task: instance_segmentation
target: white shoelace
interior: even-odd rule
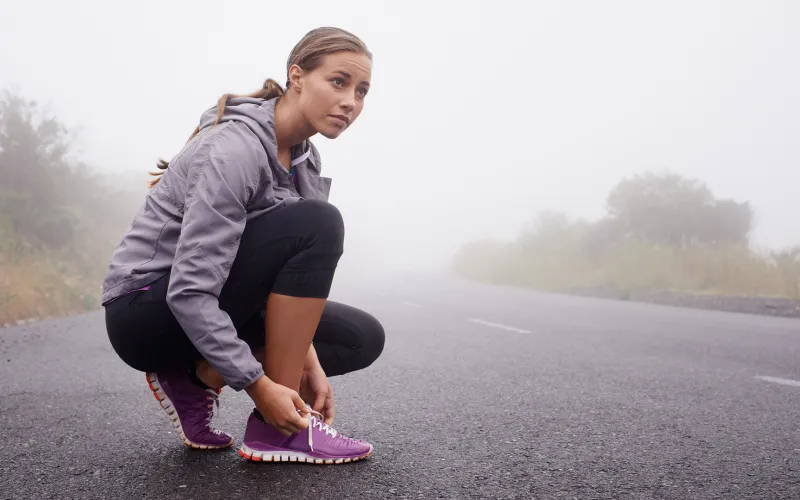
[[[220,407],[219,402],[219,396],[218,392],[214,389],[206,389],[206,391],[209,395],[209,398],[212,402],[212,411],[208,413],[206,422],[207,422],[208,427],[213,433],[219,435],[223,433],[220,430],[213,428],[211,423],[214,417],[218,416]]]
[[[339,435],[338,431],[332,428],[321,420],[322,416],[320,413],[308,407],[307,410],[309,412],[308,417],[309,421],[308,430],[308,443],[311,451],[314,451],[313,442],[313,428],[315,427],[321,431],[325,432],[326,434],[335,438]]]

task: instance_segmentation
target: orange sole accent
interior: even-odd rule
[[[364,456],[347,459],[321,459],[321,462],[317,462],[316,459],[299,459],[294,461],[290,460],[282,460],[276,457],[272,457],[268,460],[248,454],[241,448],[238,449],[238,454],[246,460],[255,463],[302,463],[314,465],[338,465],[356,462],[368,459],[374,453],[374,449],[365,455]]]

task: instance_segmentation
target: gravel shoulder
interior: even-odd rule
[[[768,297],[728,296],[704,294],[695,294],[684,292],[661,290],[641,289],[622,292],[609,287],[576,287],[559,291],[559,293],[571,295],[666,305],[670,306],[723,311],[779,317],[800,318],[800,302],[784,298]]]

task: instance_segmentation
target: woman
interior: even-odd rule
[[[341,463],[367,458],[374,448],[369,443],[345,437],[332,428],[335,401],[327,378],[368,367],[383,351],[384,330],[373,316],[347,305],[326,301],[343,248],[344,226],[339,210],[327,202],[331,179],[320,176],[320,155],[308,139],[318,133],[334,140],[360,115],[370,83],[372,56],[361,39],[335,27],[312,30],[295,46],[288,60],[286,90],[269,78],[260,91],[244,96],[222,96],[216,108],[206,111],[185,147],[168,163],[162,161],[144,204],[110,261],[102,297],[110,343],[124,362],[145,373],[151,389],[187,446],[204,450],[231,447],[234,438],[210,425],[222,386],[248,393],[256,406],[248,420],[239,454],[248,460]]]

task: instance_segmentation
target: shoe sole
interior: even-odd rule
[[[368,452],[362,456],[333,459],[325,459],[311,456],[301,452],[286,451],[284,452],[262,452],[251,449],[243,444],[238,451],[239,455],[248,461],[260,463],[263,462],[286,462],[309,463],[317,465],[332,465],[356,462],[367,458],[371,456],[373,452],[372,446]]]
[[[222,445],[205,445],[192,442],[184,434],[180,420],[176,410],[164,391],[161,388],[155,373],[147,373],[146,378],[150,389],[164,411],[173,424],[179,435],[185,445],[194,449],[205,450],[211,450],[227,448],[231,447],[234,442],[232,438],[228,444]]]

